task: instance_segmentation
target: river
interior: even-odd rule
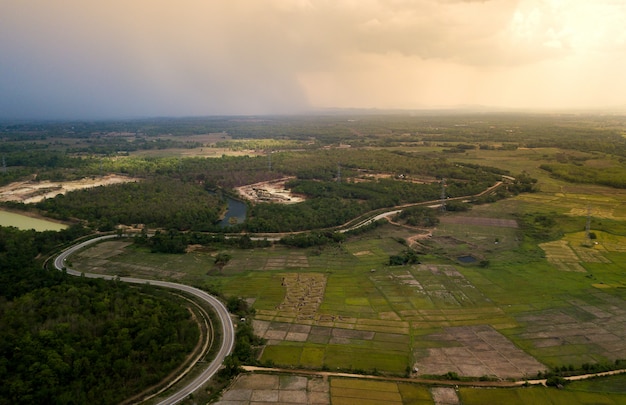
[[[247,209],[247,205],[243,202],[232,198],[227,196],[224,196],[227,202],[227,210],[223,219],[221,220],[220,225],[222,227],[226,227],[235,224],[239,224],[244,222],[246,218]]]

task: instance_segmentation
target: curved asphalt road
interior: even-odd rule
[[[127,277],[120,277],[119,281],[137,284],[148,284],[161,287],[173,289],[189,293],[211,305],[219,317],[223,332],[222,344],[218,352],[212,362],[208,364],[207,368],[191,382],[189,384],[167,398],[159,402],[158,405],[166,405],[175,404],[179,402],[195,391],[209,380],[219,369],[223,362],[225,357],[231,353],[234,344],[235,336],[234,327],[232,321],[228,312],[224,305],[216,298],[201,290],[190,286],[171,282]],[[54,261],[54,265],[58,271],[66,268],[67,273],[74,276],[83,276],[89,278],[98,278],[111,280],[117,277],[112,276],[89,273],[83,273],[66,267],[65,262],[70,255],[83,248],[91,244],[108,239],[117,238],[117,235],[108,235],[89,240],[70,247],[57,256]]]

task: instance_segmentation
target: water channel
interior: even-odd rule
[[[247,206],[244,202],[232,198],[227,196],[222,196],[227,202],[227,210],[223,219],[221,220],[220,225],[222,227],[227,227],[231,225],[243,223],[245,221],[247,212]]]

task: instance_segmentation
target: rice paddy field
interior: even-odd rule
[[[585,387],[581,390],[583,382],[576,382],[560,390],[538,386],[511,388],[488,388],[429,386],[401,382],[335,377],[320,377],[300,375],[291,376],[265,373],[261,374],[244,374],[239,376],[216,405],[248,405],[262,402],[269,403],[318,404],[323,405],[376,405],[380,404],[403,405],[518,404],[548,405],[561,404],[590,404],[619,405],[626,404],[626,393],[624,393],[624,378],[619,376],[601,380],[610,382],[604,385],[595,380],[584,382]]]
[[[596,404],[617,405],[626,403],[626,396],[622,394],[573,391],[568,389],[564,390],[559,390],[543,387],[524,387],[526,388],[499,389],[459,388],[459,397],[463,405],[474,405],[490,403],[501,404],[523,405],[530,404],[546,405],[559,404]]]
[[[539,179],[539,191],[472,208],[469,212],[446,213],[430,237],[414,239],[417,230],[389,224],[350,239],[337,246],[315,249],[298,249],[279,246],[246,250],[230,249],[197,249],[183,255],[152,254],[125,241],[107,241],[73,256],[72,265],[75,269],[113,274],[157,277],[197,285],[212,285],[228,296],[238,296],[250,302],[255,310],[254,331],[268,341],[258,361],[273,366],[319,370],[335,370],[417,377],[442,375],[452,372],[461,377],[488,377],[498,379],[529,379],[546,370],[564,366],[578,369],[584,364],[612,364],[626,355],[626,191],[591,185],[574,185],[550,178],[537,167],[557,151],[548,149],[499,152],[477,150],[466,153],[461,160],[527,172]],[[626,404],[624,392],[573,384],[564,390],[537,387],[508,389],[449,388],[439,389],[395,383],[366,384],[351,380],[331,379],[328,391],[333,404],[399,403],[404,404],[457,403],[469,404],[490,403],[585,403]],[[387,266],[389,256],[402,252],[411,239],[422,263],[404,266]],[[538,231],[530,237],[528,215],[547,217],[554,221],[549,238]],[[231,254],[232,260],[220,270],[214,266],[214,256],[221,251]],[[589,218],[593,239],[589,239],[584,229]],[[459,257],[474,257],[477,261],[463,264]]]
[[[593,247],[583,247],[581,233],[566,234],[559,240],[538,245],[542,257],[531,261],[523,257],[501,263],[495,257],[499,249],[509,250],[515,242],[514,228],[495,229],[490,233],[479,226],[477,232],[459,231],[457,223],[448,227],[444,222],[428,242],[450,253],[450,258],[426,258],[419,265],[391,267],[386,265],[388,255],[400,252],[405,246],[396,241],[398,230],[383,228],[381,238],[365,236],[315,255],[300,250],[278,247],[230,252],[235,258],[217,274],[211,253],[195,252],[183,255],[154,254],[134,248],[128,241],[109,241],[72,257],[72,265],[81,269],[122,275],[153,276],[195,284],[206,282],[216,285],[228,296],[235,295],[248,300],[256,310],[255,327],[268,343],[260,360],[278,365],[311,368],[337,368],[403,374],[407,368],[417,368],[419,374],[443,374],[452,370],[460,375],[478,377],[486,375],[508,378],[526,378],[553,367],[594,362],[610,362],[626,357],[626,304],[623,299],[626,238],[598,231]],[[457,263],[453,258],[466,253],[491,259],[488,267]]]

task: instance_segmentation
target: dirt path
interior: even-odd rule
[[[319,376],[324,378],[333,377],[356,378],[374,380],[404,382],[417,383],[430,385],[449,386],[491,387],[496,388],[517,387],[527,385],[546,385],[546,379],[525,380],[513,381],[469,381],[443,380],[419,378],[395,377],[377,376],[336,372],[305,370],[259,367],[255,366],[243,366],[243,370],[251,372],[281,373]],[[569,381],[574,381],[597,377],[616,375],[626,373],[626,369],[620,369],[606,372],[594,373],[567,377],[563,377]]]

